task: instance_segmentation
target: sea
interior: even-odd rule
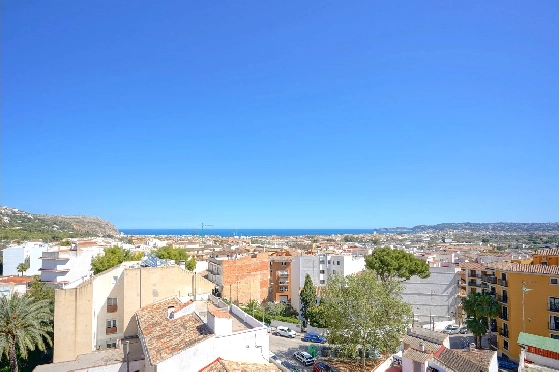
[[[378,231],[374,229],[204,229],[204,235],[208,235],[225,237],[244,236],[309,236],[320,235],[324,236],[333,235],[347,235],[370,234],[377,233],[382,234],[386,233],[409,232],[404,230],[389,230],[391,231],[384,230]],[[119,229],[124,235],[142,235],[165,236],[193,236],[202,234],[201,229]]]

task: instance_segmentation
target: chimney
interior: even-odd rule
[[[424,352],[425,350],[425,348],[423,343],[422,340],[419,344],[419,347],[420,351]]]
[[[173,314],[175,310],[175,307],[173,306],[169,306],[167,310],[168,316],[168,318],[172,319],[174,318],[174,314]]]

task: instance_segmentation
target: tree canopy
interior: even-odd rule
[[[466,297],[462,299],[462,303],[463,309],[467,315],[466,325],[475,337],[475,342],[478,349],[482,347],[481,342],[482,336],[489,331],[491,318],[497,317],[500,311],[500,307],[496,300],[489,294],[483,294],[476,292],[472,292]]]
[[[104,271],[121,264],[126,261],[135,261],[140,260],[143,254],[142,252],[135,253],[129,250],[115,245],[109,248],[104,249],[104,255],[99,255],[91,259],[91,265],[94,275]]]
[[[306,274],[304,285],[300,293],[300,302],[301,306],[300,313],[303,318],[307,320],[308,318],[307,313],[309,308],[310,308],[316,304],[316,297],[317,299],[316,290],[311,277],[309,274]]]
[[[35,301],[32,297],[15,292],[9,300],[7,296],[0,296],[0,352],[9,359],[10,367],[10,372],[17,372],[18,368],[17,351],[23,359],[27,359],[28,353],[36,348],[43,351],[46,347],[46,343],[52,346],[52,314],[49,308],[48,300]]]
[[[167,245],[160,248],[153,252],[158,258],[163,259],[169,259],[174,260],[177,265],[183,260],[185,261],[185,268],[190,271],[194,271],[196,267],[196,259],[193,257],[188,255],[184,248],[175,248],[171,245]]]
[[[378,353],[382,354],[395,352],[399,346],[401,338],[412,319],[412,307],[402,301],[403,284],[395,280],[380,281],[375,272],[367,270],[363,272],[345,277],[336,275],[330,279],[327,285],[322,291],[320,309],[323,313],[326,325],[329,329],[328,342],[341,348],[342,354],[354,357],[360,348],[368,349],[374,354]],[[361,353],[364,366],[366,353]]]
[[[27,271],[29,268],[29,266],[25,263],[19,263],[17,267],[17,271],[21,273],[23,276],[23,273]]]
[[[384,247],[382,248],[374,249],[370,255],[366,256],[366,267],[371,270],[375,271],[379,277],[384,282],[398,278],[407,280],[416,275],[423,279],[430,277],[429,265],[426,261],[415,258],[412,254],[399,250]]]

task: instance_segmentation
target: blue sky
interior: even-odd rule
[[[558,3],[553,1],[308,1],[250,1],[240,2],[146,1],[7,1],[2,2],[2,53],[1,204],[35,213],[97,215],[122,228],[194,228],[202,222],[221,228],[367,228],[458,222],[558,222]]]

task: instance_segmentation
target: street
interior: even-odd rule
[[[287,361],[303,372],[312,371],[312,366],[305,367],[293,357],[293,353],[297,351],[307,351],[308,346],[312,343],[300,341],[304,334],[298,333],[295,338],[289,338],[280,336],[270,335],[270,351],[277,355],[281,361]],[[313,344],[317,346],[318,354],[316,360],[321,361],[320,352],[321,344]]]

